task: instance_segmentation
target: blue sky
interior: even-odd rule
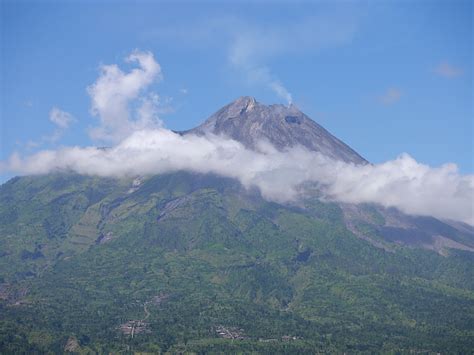
[[[91,113],[91,97],[86,90],[99,78],[101,65],[116,64],[124,71],[130,70],[134,64],[123,61],[133,50],[150,51],[161,66],[163,80],[152,83],[150,88],[160,96],[160,117],[168,128],[178,130],[187,129],[197,125],[222,106],[240,96],[253,96],[263,103],[285,103],[290,94],[294,104],[370,161],[380,163],[407,152],[420,162],[434,166],[449,162],[455,162],[464,174],[474,172],[473,153],[473,7],[471,1],[390,1],[290,2],[280,1],[234,2],[68,1],[2,1],[1,6],[1,130],[0,159],[5,160],[14,152],[28,154],[40,149],[74,145],[104,144],[89,137],[88,131],[98,123]],[[54,123],[50,118],[53,107],[64,113]]]

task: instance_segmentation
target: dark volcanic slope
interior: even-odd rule
[[[265,105],[261,104],[251,97],[241,97],[218,111],[198,127],[182,133],[187,134],[191,133],[200,135],[208,133],[227,136],[242,143],[250,149],[255,149],[260,141],[267,140],[280,150],[300,144],[312,151],[320,152],[334,159],[357,164],[364,164],[368,162],[344,143],[332,135],[293,105],[287,107],[283,105]]]

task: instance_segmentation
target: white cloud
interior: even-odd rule
[[[101,76],[87,89],[92,101],[91,113],[99,118],[100,126],[91,129],[90,136],[94,139],[114,142],[122,139],[135,130],[160,126],[161,122],[155,114],[157,101],[150,98],[145,91],[153,82],[159,82],[162,78],[161,67],[155,60],[153,54],[149,52],[135,51],[126,58],[127,63],[136,63],[138,67],[131,70],[127,73],[123,72],[116,64],[101,66]],[[142,97],[142,106],[131,116],[130,102]]]
[[[402,93],[399,89],[393,87],[388,89],[387,90],[383,95],[379,96],[379,102],[380,102],[385,105],[391,105],[397,102],[401,99]]]
[[[82,174],[105,176],[130,176],[154,174],[183,170],[204,173],[213,173],[237,179],[246,187],[258,187],[265,198],[279,202],[293,201],[306,192],[302,188],[304,182],[315,182],[323,192],[326,199],[353,203],[372,202],[388,207],[396,207],[407,213],[454,219],[473,224],[474,175],[459,175],[455,164],[447,164],[435,169],[422,164],[405,154],[392,161],[376,165],[355,165],[332,160],[318,153],[310,152],[301,147],[295,147],[285,152],[280,152],[268,146],[261,152],[250,151],[235,141],[215,136],[200,137],[191,135],[181,136],[165,129],[136,131],[111,149],[101,150],[94,147],[72,147],[55,150],[42,151],[27,157],[13,156],[4,165],[3,170],[21,174],[44,174],[56,171],[70,170]]]
[[[450,79],[463,75],[464,71],[460,68],[450,64],[450,63],[446,62],[442,62],[434,69],[434,73],[440,76]]]

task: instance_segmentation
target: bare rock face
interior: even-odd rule
[[[333,159],[356,164],[367,164],[366,160],[344,143],[332,135],[293,105],[287,107],[281,104],[267,105],[261,104],[251,97],[241,97],[218,111],[201,125],[182,134],[190,134],[204,135],[208,133],[227,136],[244,144],[247,148],[255,150],[260,142],[265,141],[270,142],[280,151],[297,145],[301,145],[312,151],[319,152]]]

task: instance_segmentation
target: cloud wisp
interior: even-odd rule
[[[292,95],[286,84],[276,74],[271,62],[275,59],[283,59],[287,56],[294,56],[303,53],[316,53],[321,50],[345,44],[352,40],[356,32],[357,11],[354,7],[352,12],[342,12],[334,11],[311,16],[297,17],[288,16],[277,24],[264,23],[264,25],[239,17],[225,14],[177,26],[157,28],[150,35],[154,38],[172,41],[182,41],[193,47],[209,47],[213,50],[220,50],[224,52],[225,59],[229,67],[238,74],[238,78],[250,86],[260,86],[272,91],[278,98],[289,104],[293,101]]]
[[[434,73],[438,75],[439,76],[446,78],[451,79],[464,75],[464,71],[460,68],[453,65],[447,62],[442,62],[434,69]]]
[[[71,114],[58,108],[59,107],[53,106],[49,113],[49,121],[55,125],[55,129],[52,133],[48,135],[44,135],[38,140],[31,140],[26,143],[26,148],[30,149],[39,147],[47,143],[56,143],[65,133],[69,129],[70,125],[77,121],[75,117]]]
[[[376,203],[386,207],[395,207],[409,214],[426,215],[463,221],[473,225],[474,176],[464,176],[459,174],[454,164],[447,164],[435,169],[422,164],[405,154],[394,160],[376,165],[355,165],[332,160],[318,153],[309,151],[299,146],[283,152],[267,147],[264,152],[257,152],[246,149],[238,142],[218,136],[183,136],[162,128],[153,130],[137,131],[112,148],[105,150],[94,147],[69,147],[56,150],[45,150],[24,158],[15,154],[4,165],[2,170],[19,174],[45,174],[54,172],[71,171],[82,174],[115,177],[128,177],[157,174],[182,170],[200,173],[211,173],[237,179],[247,188],[257,187],[266,199],[282,203],[296,200],[306,192],[302,187],[307,182],[317,183],[326,199],[352,203]]]
[[[382,95],[378,97],[379,102],[387,106],[395,104],[396,102],[400,101],[400,100],[402,96],[402,91],[397,88],[391,87]]]
[[[76,122],[75,117],[71,114],[58,108],[59,107],[53,107],[50,111],[49,115],[49,119],[52,123],[56,125],[56,128],[52,135],[46,138],[48,140],[51,142],[57,142],[61,138],[72,123]]]
[[[253,28],[252,30],[240,31],[231,35],[228,51],[228,60],[231,66],[242,74],[244,78],[249,85],[260,85],[264,86],[270,90],[289,105],[292,103],[292,95],[279,79],[272,73],[268,66],[261,63],[266,59],[282,49],[283,43],[277,40],[277,34],[272,32],[264,32],[257,28]]]
[[[248,82],[252,84],[259,84],[265,86],[272,91],[281,99],[285,100],[288,105],[292,103],[292,95],[280,79],[264,63],[277,56],[292,55],[305,51],[317,51],[323,48],[342,44],[351,40],[355,32],[355,26],[353,20],[345,17],[331,15],[329,16],[310,16],[291,23],[281,24],[277,26],[269,26],[261,27],[246,23],[234,24],[230,29],[230,38],[228,50],[228,59],[230,64],[242,73]]]
[[[60,109],[57,107],[53,107],[50,111],[49,116],[49,120],[53,123],[60,129],[64,130],[68,128],[72,123],[76,121],[74,117],[69,113]]]

